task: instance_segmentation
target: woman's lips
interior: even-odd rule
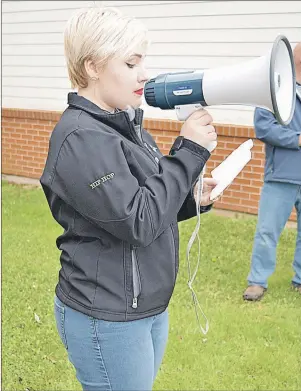
[[[133,92],[136,94],[142,96],[143,92],[143,88],[135,91]]]

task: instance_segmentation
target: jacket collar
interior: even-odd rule
[[[139,108],[134,110],[135,114],[135,117],[132,122],[128,112],[120,110],[114,113],[110,113],[102,109],[98,106],[89,100],[79,95],[75,92],[69,92],[68,95],[68,106],[72,108],[76,108],[84,111],[91,115],[95,118],[118,131],[123,135],[127,137],[133,133],[133,131],[136,136],[136,132],[134,128],[134,125],[142,126],[143,116],[143,110]]]

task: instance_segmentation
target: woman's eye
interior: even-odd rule
[[[126,63],[129,68],[132,69],[135,67],[135,64],[132,64]]]

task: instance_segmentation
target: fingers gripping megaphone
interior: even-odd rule
[[[292,49],[288,40],[284,35],[278,35],[275,40],[270,51],[266,55],[253,60],[230,66],[185,72],[160,74],[146,83],[144,91],[146,103],[151,106],[160,108],[164,110],[175,109],[179,120],[184,121],[195,111],[203,107],[214,105],[245,105],[265,108],[273,113],[280,124],[285,125],[289,124],[293,115],[296,97],[296,80]],[[212,142],[211,151],[216,147],[216,142]]]

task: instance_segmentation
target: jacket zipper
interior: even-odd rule
[[[138,298],[141,292],[141,281],[138,266],[136,250],[135,246],[132,246],[131,249],[132,269],[132,275],[133,291],[133,295],[132,308],[136,309],[138,306]]]
[[[177,270],[177,262],[176,255],[175,240],[174,230],[172,225],[170,225],[173,238],[174,255],[175,269],[175,278],[176,280]]]
[[[153,158],[158,165],[159,161],[158,157],[157,157],[152,154],[152,150],[151,149],[146,142],[142,142],[144,143],[144,145],[152,157],[152,160]]]
[[[130,121],[129,120],[127,116],[126,115],[126,119],[132,132],[131,131],[133,138],[138,142],[136,143],[142,147],[142,148],[147,150],[149,153],[147,155],[153,163],[155,162],[156,167],[158,167],[158,165],[159,159],[156,157],[154,157],[146,143],[143,139],[141,133],[141,140],[139,137],[136,132],[134,124]],[[141,123],[140,128],[142,125],[142,120]],[[149,155],[150,153],[151,157]]]

